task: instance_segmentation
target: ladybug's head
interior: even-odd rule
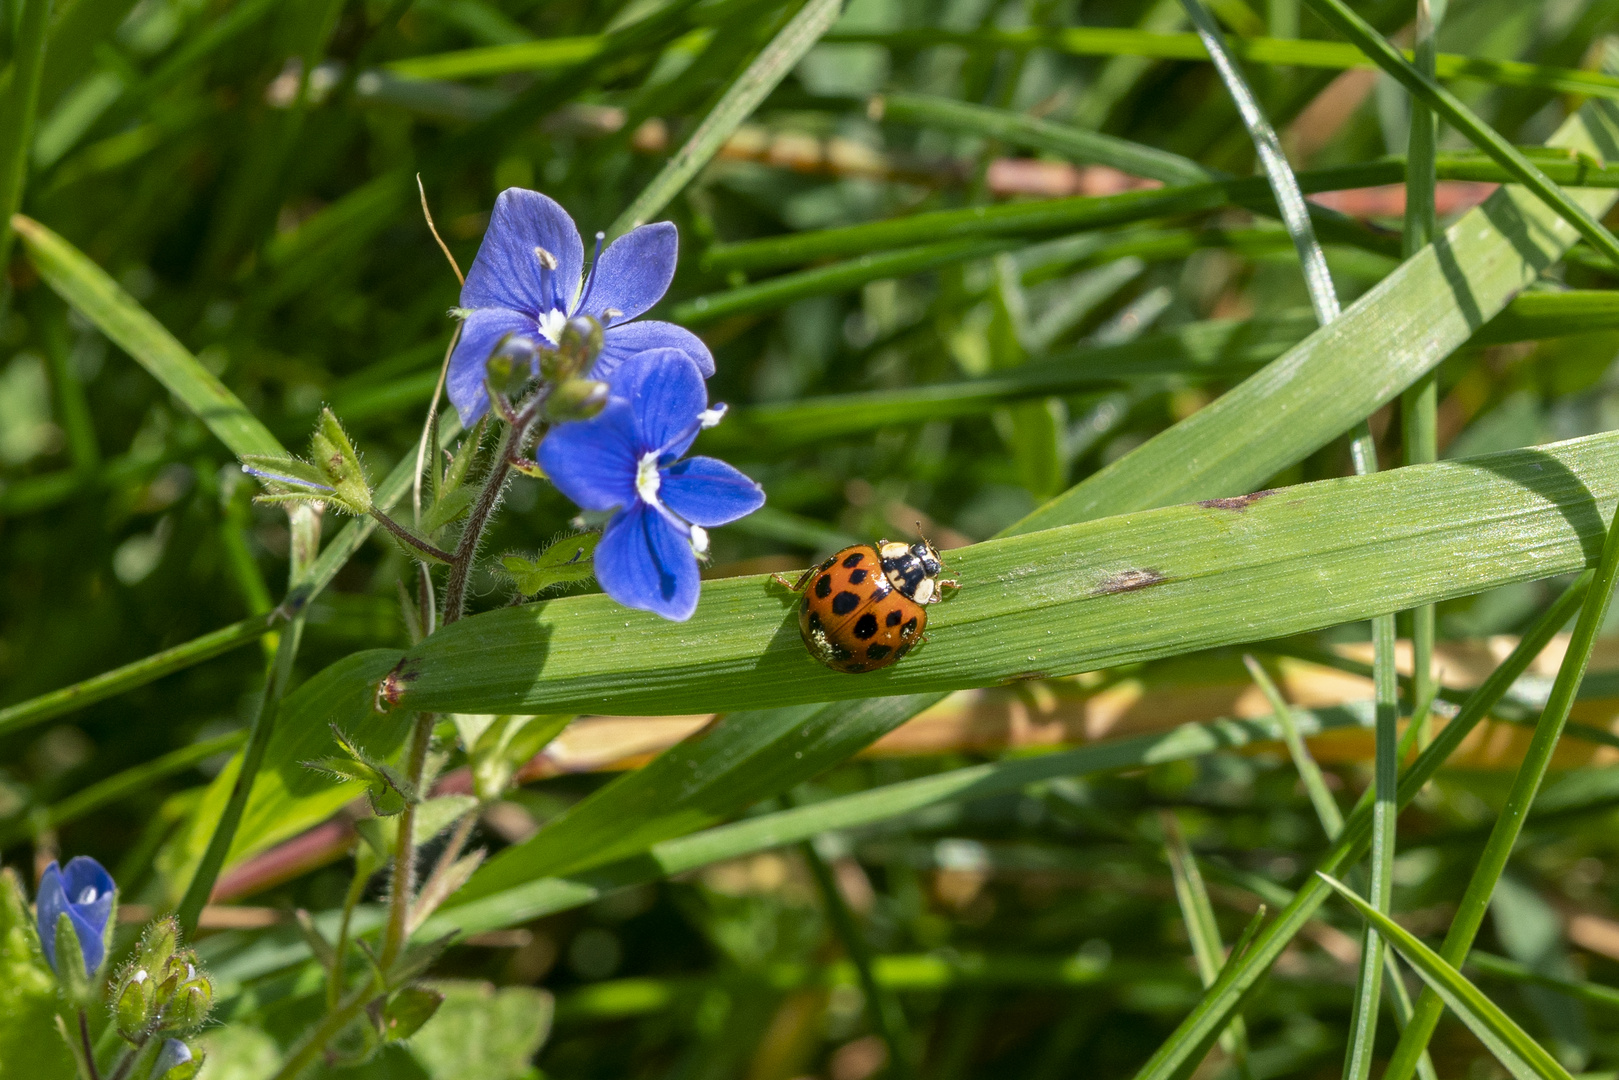
[[[936,577],[942,570],[942,562],[936,549],[927,540],[922,540],[909,546],[910,553],[918,560],[926,576],[930,578]]]

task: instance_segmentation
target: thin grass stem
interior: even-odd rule
[[[1284,740],[1324,832],[1329,840],[1336,840],[1343,830],[1343,815],[1320,770],[1298,729],[1292,710],[1269,674],[1252,654],[1244,654],[1243,660],[1255,682],[1268,701],[1284,735]]]

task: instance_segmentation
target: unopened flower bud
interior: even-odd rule
[[[189,1080],[196,1075],[202,1063],[201,1057],[193,1055],[191,1049],[180,1039],[166,1039],[149,1075],[158,1080]]]
[[[552,381],[561,382],[590,369],[603,348],[604,333],[600,322],[588,315],[579,315],[568,320],[562,327],[557,351],[542,358],[542,374]]]
[[[155,984],[144,968],[137,968],[126,981],[116,1000],[115,1009],[118,1030],[121,1035],[133,1041],[152,1024],[156,1014],[155,1001]]]
[[[547,414],[553,419],[559,421],[573,421],[590,419],[600,413],[607,403],[610,389],[607,383],[588,379],[574,378],[562,383],[553,390],[546,404]]]
[[[205,976],[186,982],[180,986],[166,1014],[166,1026],[187,1030],[197,1028],[205,1022],[212,1008],[213,1000],[212,985]]]

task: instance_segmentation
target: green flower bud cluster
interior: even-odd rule
[[[193,1032],[206,1021],[213,1007],[214,987],[209,977],[200,968],[194,951],[178,948],[178,923],[171,917],[154,921],[145,929],[136,956],[119,972],[110,992],[118,1034],[132,1043],[141,1044],[160,1032]]]
[[[243,455],[243,471],[259,479],[265,490],[256,500],[265,503],[305,503],[318,500],[349,514],[364,515],[371,511],[373,503],[372,493],[363,464],[352,442],[331,410],[323,409],[311,442],[309,460],[277,455]]]

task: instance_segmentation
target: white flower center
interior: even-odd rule
[[[661,509],[662,505],[658,497],[661,481],[658,463],[659,454],[655,451],[643,455],[639,461],[636,480],[636,489],[642,500],[650,505]]]
[[[558,345],[560,341],[560,335],[567,321],[567,315],[560,309],[553,309],[540,313],[537,322],[537,328],[540,334],[544,337],[553,345]]]

